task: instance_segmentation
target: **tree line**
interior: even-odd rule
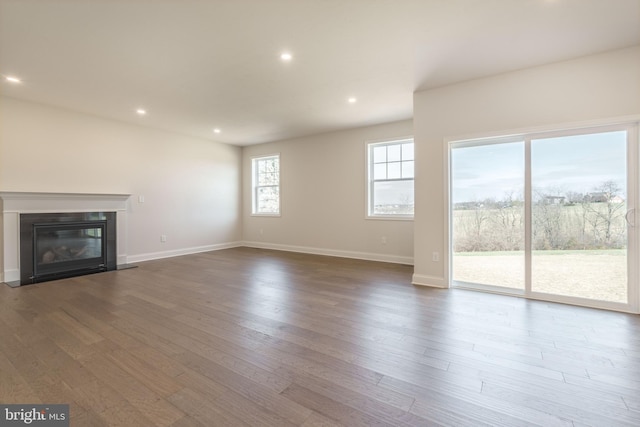
[[[534,189],[532,204],[532,250],[577,250],[618,249],[626,247],[626,202],[621,196],[621,187],[612,181],[605,181],[589,193],[583,194],[546,189]],[[478,201],[459,203],[454,206],[453,217],[454,225],[453,230],[454,252],[502,251],[517,251],[524,250],[524,203],[522,196],[511,193],[505,195],[502,200],[488,199]]]

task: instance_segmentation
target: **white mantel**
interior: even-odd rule
[[[127,264],[127,205],[130,194],[61,193],[17,192],[0,192],[0,206],[1,214],[0,218],[1,232],[0,239],[2,243],[0,257],[2,261],[0,272],[0,282],[12,282],[20,279],[19,243],[20,239],[20,213],[52,213],[75,212],[116,212],[117,236],[117,264]]]

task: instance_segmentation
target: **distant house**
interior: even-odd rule
[[[547,195],[543,197],[543,202],[544,204],[555,205],[560,205],[565,203],[566,197],[564,196],[553,196]]]
[[[620,204],[625,202],[625,201],[621,196],[615,195],[617,196],[613,196],[610,201],[611,203]]]
[[[592,192],[585,195],[584,200],[585,202],[596,203],[613,203],[617,204],[624,203],[625,200],[619,195],[612,195],[608,192]]]
[[[459,202],[454,204],[454,210],[470,210],[479,208],[483,207],[483,204],[476,201],[472,201],[470,202]]]

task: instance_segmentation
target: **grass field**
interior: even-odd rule
[[[542,251],[534,251],[532,255],[532,290],[545,293],[617,302],[627,302],[627,265],[626,250],[611,250]],[[524,289],[524,252],[519,251],[511,252],[478,252],[454,253],[453,262],[453,280],[500,286],[519,289]]]

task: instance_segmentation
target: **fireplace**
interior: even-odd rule
[[[116,212],[67,212],[63,213],[34,213],[20,214],[20,284],[34,283],[61,278],[116,269]]]

